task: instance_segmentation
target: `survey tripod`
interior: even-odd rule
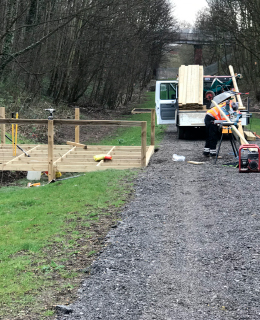
[[[215,119],[214,124],[220,124],[222,128],[222,132],[221,137],[217,151],[216,155],[215,164],[216,164],[218,157],[220,149],[224,134],[228,134],[228,137],[230,141],[233,151],[235,157],[238,157],[239,154],[238,149],[236,145],[234,136],[233,135],[231,126],[234,125],[234,122],[229,122],[220,120],[216,120]]]

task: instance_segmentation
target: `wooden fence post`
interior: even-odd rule
[[[154,146],[155,144],[155,109],[152,109],[151,112],[151,145]]]
[[[144,167],[146,166],[146,152],[147,136],[147,123],[146,121],[142,121],[141,124],[142,133],[141,134],[141,166]]]
[[[0,126],[1,132],[1,144],[5,144],[5,124],[1,124]],[[0,118],[3,119],[5,118],[5,107],[0,107]]]
[[[54,161],[53,157],[54,153],[54,129],[53,120],[48,120],[48,180],[49,182],[53,180],[54,180],[55,176],[54,169]]]
[[[78,124],[76,127],[75,125],[75,142],[78,143],[79,143],[80,139],[79,140],[80,128]],[[80,118],[80,110],[79,108],[75,108],[75,120],[79,120]]]

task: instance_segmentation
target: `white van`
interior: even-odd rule
[[[176,124],[178,133],[178,138],[183,139],[189,136],[192,130],[190,129],[202,129],[205,127],[204,120],[206,112],[206,109],[202,110],[179,110],[178,105],[178,80],[162,80],[160,81],[156,81],[155,100],[156,108],[157,124]],[[249,115],[248,110],[244,110],[246,111],[242,111],[242,120],[241,122],[243,126],[248,125],[249,121]],[[210,102],[206,108],[209,109],[211,104]],[[204,83],[208,79],[204,78]],[[211,81],[211,76],[208,80]],[[216,95],[213,100],[217,97]]]

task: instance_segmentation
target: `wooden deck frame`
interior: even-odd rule
[[[83,172],[100,170],[104,170],[110,168],[117,169],[138,168],[147,166],[154,151],[155,131],[155,109],[151,113],[151,145],[147,147],[146,143],[147,139],[147,121],[96,120],[80,120],[79,110],[75,110],[75,120],[61,119],[48,120],[42,119],[15,119],[5,118],[5,113],[4,108],[0,108],[0,115],[1,142],[0,149],[0,164],[3,170],[26,171],[48,171],[48,181],[54,180],[56,171],[65,172]],[[136,126],[141,128],[141,146],[91,146],[85,147],[85,145],[79,143],[80,139],[79,131],[81,125],[98,126],[102,125],[111,126]],[[5,144],[5,124],[35,124],[48,126],[48,145],[21,145],[19,146],[31,156],[27,157],[21,150],[17,149],[17,157],[12,157],[12,145]],[[54,129],[55,125],[65,125],[75,125],[75,142],[68,142],[68,145],[54,145]],[[98,163],[94,161],[93,156],[100,153],[113,155],[112,161],[103,161]]]

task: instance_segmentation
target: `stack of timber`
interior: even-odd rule
[[[186,66],[182,65],[179,69],[179,97],[178,95],[179,109],[182,110],[202,110],[203,108],[203,66],[196,65],[192,65]]]
[[[247,140],[250,141],[256,141],[256,137],[255,134],[249,131],[244,131],[244,134]]]

